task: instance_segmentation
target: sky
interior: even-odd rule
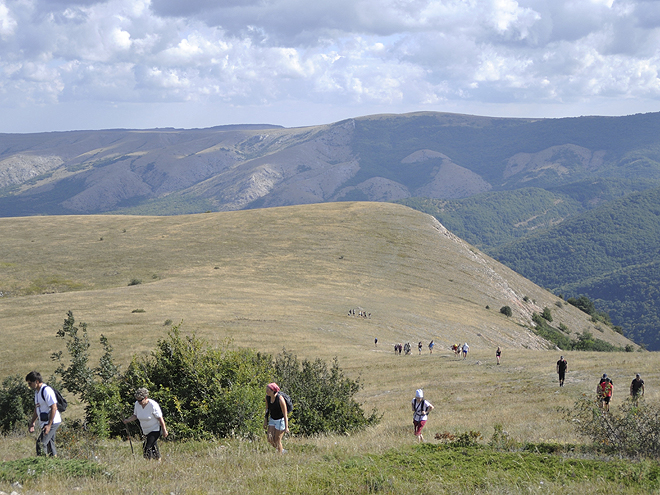
[[[660,0],[106,0],[0,0],[0,133],[23,133],[84,129],[133,128],[200,128],[226,124],[265,123],[294,127],[322,124],[370,114],[434,111],[505,117],[570,117],[584,115],[622,115],[660,111]]]

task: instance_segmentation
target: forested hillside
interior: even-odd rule
[[[585,294],[594,300],[598,308],[609,313],[614,323],[623,327],[626,335],[638,342],[643,342],[652,350],[660,349],[658,308],[660,304],[660,187],[605,203],[599,207],[568,218],[569,214],[578,211],[585,206],[572,199],[533,189],[504,193],[494,193],[447,204],[418,200],[407,203],[433,214],[451,230],[474,243],[503,263],[542,286],[567,298]],[[519,238],[506,243],[507,239]],[[529,228],[539,227],[535,232]]]

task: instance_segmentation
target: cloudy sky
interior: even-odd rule
[[[204,127],[234,123],[269,123],[294,126],[320,124],[368,114],[431,110],[498,116],[558,117],[584,115],[622,115],[660,110],[660,0],[63,0],[0,0],[0,132],[30,132],[77,129],[175,127]]]

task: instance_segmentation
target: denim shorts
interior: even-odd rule
[[[276,428],[276,429],[280,431],[284,431],[286,428],[284,417],[278,420],[271,418],[269,418],[268,426],[272,426]]]

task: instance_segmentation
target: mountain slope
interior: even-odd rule
[[[610,329],[598,330],[584,313],[569,305],[556,306],[557,298],[454,236],[432,217],[396,204],[346,202],[170,217],[96,216],[61,216],[0,219],[0,313],[3,323],[3,345],[0,351],[0,370],[8,370],[17,352],[28,357],[27,367],[42,363],[43,349],[58,349],[54,329],[70,309],[93,329],[92,340],[102,333],[109,337],[122,359],[148,348],[169,328],[163,323],[184,321],[186,328],[219,345],[226,339],[277,354],[284,345],[295,351],[298,340],[312,341],[318,346],[373,346],[374,336],[388,351],[395,342],[435,341],[441,349],[466,340],[474,349],[517,348],[553,349],[528,329],[532,313],[551,307],[555,325],[565,324],[574,337],[586,330],[619,346],[630,342]],[[371,315],[370,319],[346,316],[351,308],[362,308]],[[514,315],[509,319],[498,311],[504,304],[511,307]],[[39,329],[40,339],[20,338]]]

